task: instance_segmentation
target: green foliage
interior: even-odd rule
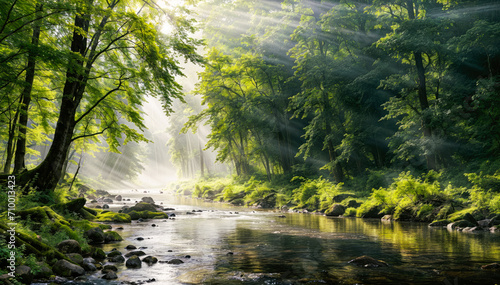
[[[304,180],[299,187],[293,190],[292,200],[298,205],[297,208],[305,208],[309,210],[315,210],[317,209],[324,210],[330,206],[333,202],[333,197],[336,195],[341,193],[343,184],[341,183],[336,184],[329,181],[323,178],[313,179],[306,179],[299,177],[295,177],[291,180],[295,180],[299,179]]]
[[[358,209],[354,208],[351,207],[346,209],[344,214],[343,215],[343,216],[348,217],[355,217],[357,214],[357,210]]]

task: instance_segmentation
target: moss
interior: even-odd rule
[[[130,216],[132,220],[137,220],[141,218],[144,219],[163,219],[168,218],[168,214],[161,212],[141,211],[132,211],[127,214],[130,215]]]
[[[104,211],[97,214],[95,221],[102,222],[106,222],[125,223],[130,223],[131,221],[131,216],[128,214],[112,212],[106,211]]]
[[[118,241],[122,241],[123,239],[117,232],[113,231],[109,231],[104,233],[105,237],[105,241],[107,242]]]
[[[52,247],[25,233],[18,230],[16,237],[16,245],[19,246],[24,245],[26,249],[25,254],[34,254],[37,256],[45,256],[49,259],[54,258],[63,259],[67,258],[63,254]],[[6,231],[10,229],[7,225],[2,222],[0,225],[0,234],[7,236],[10,234]]]

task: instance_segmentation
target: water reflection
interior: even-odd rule
[[[487,233],[468,234],[428,228],[426,224],[404,223],[382,223],[377,220],[327,218],[323,216],[300,214],[287,214],[282,219],[276,213],[246,209],[235,209],[227,205],[206,203],[202,201],[162,195],[158,195],[153,198],[177,209],[177,220],[145,222],[128,224],[122,233],[125,241],[117,244],[105,246],[105,251],[115,247],[123,252],[126,245],[133,244],[146,247],[145,252],[164,261],[180,257],[185,263],[180,265],[160,264],[136,270],[124,270],[119,273],[120,280],[142,280],[154,278],[160,284],[443,284],[447,281],[453,284],[456,277],[458,284],[495,284],[500,278],[499,272],[487,272],[479,269],[481,265],[500,261],[500,235]],[[391,267],[370,269],[356,267],[346,262],[361,255],[368,255],[388,262]],[[204,209],[201,213],[185,214],[193,208]],[[145,237],[144,241],[136,241],[139,236]],[[151,227],[153,222],[159,227]],[[191,255],[187,260],[184,255]]]

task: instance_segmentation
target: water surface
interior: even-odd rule
[[[145,193],[139,192],[110,191],[130,199],[132,204],[144,196],[153,197],[158,205],[175,208],[176,220],[153,220],[123,225],[112,225],[125,227],[120,233],[125,241],[102,247],[106,251],[116,248],[126,254],[125,247],[130,244],[143,248],[144,253],[157,257],[161,262],[179,258],[185,263],[177,265],[161,263],[132,270],[120,265],[119,279],[108,284],[116,284],[122,281],[131,281],[155,279],[155,284],[497,284],[500,277],[499,271],[485,271],[480,269],[481,265],[500,261],[500,235],[488,233],[471,234],[430,228],[426,224],[397,222],[383,223],[378,220],[371,220],[351,218],[330,218],[318,215],[287,213],[280,217],[281,213],[236,207],[218,203],[209,203],[199,200],[176,196],[155,190]],[[362,255],[368,255],[391,264],[389,268],[361,268],[347,263],[352,259]],[[119,209],[124,204],[114,204],[112,208]],[[143,241],[138,241],[137,237],[144,237]],[[97,277],[103,274],[93,274]]]

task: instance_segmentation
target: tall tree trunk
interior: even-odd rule
[[[432,129],[430,125],[430,121],[425,112],[429,107],[426,83],[425,68],[423,64],[423,60],[422,53],[418,51],[413,52],[415,60],[415,65],[417,70],[418,80],[418,96],[421,109],[423,114],[422,123],[423,134],[426,141],[432,141]],[[425,154],[427,166],[429,170],[433,169],[437,169],[436,157],[435,150],[430,150],[430,153]],[[407,0],[407,6],[408,16],[411,21],[416,19],[413,0]]]
[[[56,127],[53,140],[47,156],[41,164],[34,169],[21,176],[21,182],[24,184],[31,182],[33,187],[40,191],[47,192],[52,191],[57,185],[60,179],[67,153],[72,141],[73,132],[75,127],[75,115],[79,104],[83,95],[86,83],[83,57],[84,59],[87,46],[87,40],[86,36],[88,31],[90,21],[88,15],[79,12],[75,17],[75,27],[72,38],[71,47],[72,56],[69,61],[66,76],[66,81],[63,90],[59,116]]]
[[[203,178],[205,174],[204,173],[204,160],[203,151],[200,140],[199,142],[199,147],[200,159],[200,163],[201,177]]]
[[[31,43],[31,47],[28,53],[28,58],[25,81],[25,86],[21,95],[22,101],[20,106],[19,127],[14,163],[14,168],[13,172],[17,173],[25,169],[26,140],[28,116],[29,107],[31,99],[31,94],[35,76],[36,56],[37,52],[35,50],[38,45],[40,36],[41,24],[41,19],[35,21],[33,31]],[[37,4],[36,13],[40,14],[43,8],[43,5]],[[39,14],[37,18],[41,18]]]
[[[8,138],[6,150],[7,154],[6,160],[4,166],[4,173],[9,174],[11,171],[11,166],[12,160],[14,156],[14,142],[16,137],[15,132],[16,134],[16,129],[18,117],[19,116],[20,108],[18,108],[14,116],[9,125],[9,138]]]

